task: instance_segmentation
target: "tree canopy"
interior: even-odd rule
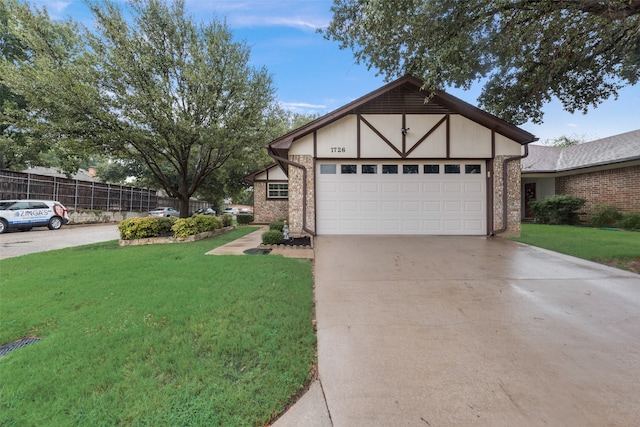
[[[12,4],[13,31],[26,47],[27,57],[3,61],[0,68],[5,84],[27,101],[27,109],[11,125],[26,132],[38,132],[50,141],[78,153],[102,153],[112,158],[135,164],[144,164],[155,180],[170,196],[179,198],[182,215],[188,215],[188,200],[210,176],[228,162],[240,162],[249,158],[269,140],[269,119],[276,108],[271,77],[266,69],[250,67],[250,50],[246,44],[235,41],[225,22],[214,19],[204,24],[197,24],[186,14],[183,0],[177,0],[170,4],[159,0],[129,0],[127,14],[113,1],[87,0],[95,21],[91,30],[68,22],[64,34],[49,31],[52,25],[46,11],[34,10],[23,4]]]
[[[539,123],[543,120],[542,106],[554,97],[558,98],[568,112],[586,111],[618,93],[623,86],[636,84],[640,77],[640,0],[634,0],[401,0],[334,0],[332,21],[325,32],[325,37],[340,42],[340,47],[353,49],[357,62],[365,63],[389,78],[398,77],[408,73],[424,79],[426,88],[443,89],[449,86],[468,88],[475,82],[482,82],[483,88],[479,100],[482,107],[511,122],[522,123],[528,120]]]

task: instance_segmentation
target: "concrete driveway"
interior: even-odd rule
[[[640,421],[640,276],[574,258],[496,238],[472,237],[445,237],[348,236],[315,238],[315,264],[320,380],[333,426],[346,426],[632,426]]]

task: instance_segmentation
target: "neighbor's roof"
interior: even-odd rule
[[[442,91],[430,91],[422,89],[423,82],[415,77],[407,75],[388,84],[334,111],[311,122],[267,144],[270,152],[285,157],[293,141],[350,114],[385,113],[408,113],[459,114],[521,144],[527,144],[537,139],[534,135],[522,129]],[[424,102],[429,94],[434,95],[428,102]]]
[[[606,165],[636,160],[640,160],[640,129],[633,131],[564,148],[535,145],[529,145],[529,155],[522,160],[522,173],[558,172],[576,169]]]

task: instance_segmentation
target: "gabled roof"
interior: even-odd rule
[[[640,160],[640,129],[629,132],[564,148],[529,145],[529,156],[522,160],[522,173],[539,173],[558,172],[630,161]]]
[[[269,150],[285,158],[286,153],[294,140],[309,134],[320,128],[340,119],[349,114],[399,114],[403,113],[412,114],[459,114],[521,144],[527,144],[533,141],[537,140],[534,135],[524,130],[465,102],[443,91],[430,91],[422,89],[423,82],[415,77],[407,75],[384,86],[334,111],[284,135],[268,144]],[[432,94],[431,99],[425,103],[425,99]]]
[[[243,180],[249,183],[254,183],[257,176],[275,167],[279,167],[281,166],[277,163],[272,163],[268,165],[259,170],[252,173],[243,177]]]

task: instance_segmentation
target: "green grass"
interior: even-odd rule
[[[606,230],[583,227],[531,224],[522,224],[521,237],[511,239],[516,241],[570,255],[584,259],[606,263],[621,263],[640,259],[640,233],[620,230]]]
[[[311,320],[313,313],[312,276],[310,262],[274,256],[210,256],[203,253],[256,229],[245,226],[217,238],[192,243],[119,248],[116,241],[0,260],[0,343],[7,343],[24,336],[39,336],[41,341],[0,358],[0,426],[95,426],[110,425],[161,426],[253,426],[266,424],[306,382],[315,359],[315,337]]]

